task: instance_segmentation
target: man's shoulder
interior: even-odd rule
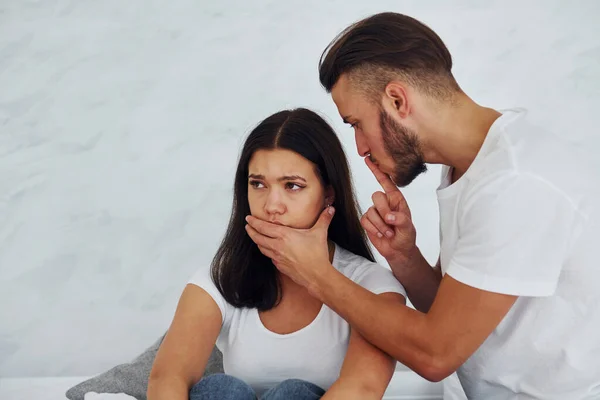
[[[566,196],[573,201],[597,191],[596,185],[600,180],[597,170],[593,165],[591,156],[584,147],[568,140],[564,135],[560,135],[545,127],[533,122],[527,117],[527,113],[523,111],[504,124],[496,141],[479,164],[477,170],[471,175],[469,185],[464,190],[478,190],[487,186],[496,184],[507,185],[516,179],[535,182],[541,182],[556,189],[556,194]]]

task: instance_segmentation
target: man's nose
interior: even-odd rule
[[[365,157],[370,151],[368,145],[364,136],[359,130],[356,130],[355,135],[355,140],[358,154],[362,157]]]

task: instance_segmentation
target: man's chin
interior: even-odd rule
[[[389,175],[392,182],[399,188],[403,188],[409,185],[419,176],[427,171],[427,167],[423,167],[409,175]]]
[[[388,175],[389,178],[395,186],[400,187],[402,187],[396,182],[399,182],[399,180],[397,176],[392,175]]]

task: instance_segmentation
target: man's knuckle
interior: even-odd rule
[[[285,231],[280,231],[280,232],[277,236],[277,241],[282,247],[285,243],[289,242],[289,232]]]
[[[369,220],[365,215],[362,219],[361,217],[361,224],[365,229],[369,229],[371,225]]]
[[[284,245],[283,241],[281,239],[277,239],[279,240],[276,240],[273,246],[273,250],[275,254],[280,255],[281,255],[283,251]]]
[[[384,193],[378,191],[378,192],[373,193],[372,197],[372,201],[375,203],[381,203],[387,200]]]

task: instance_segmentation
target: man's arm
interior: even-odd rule
[[[302,230],[276,225],[248,216],[247,232],[263,254],[270,258],[279,270],[307,288],[310,292],[339,314],[368,341],[429,380],[439,381],[452,373],[473,354],[501,321],[514,303],[517,297],[484,291],[461,283],[447,274],[442,278],[434,300],[427,314],[399,304],[389,304],[344,276],[330,264],[327,248],[327,228],[332,217],[329,209],[323,212],[312,228]],[[487,243],[478,241],[484,247]]]
[[[326,304],[338,313],[367,340],[430,381],[439,381],[450,375],[474,353],[501,321],[514,303],[517,297],[483,291],[463,284],[446,275],[442,280],[436,297],[427,315],[401,304],[388,302],[351,281],[333,268],[327,268],[313,288],[313,292]]]
[[[410,301],[416,309],[424,313],[428,312],[435,298],[442,278],[439,257],[436,266],[432,268],[422,254],[419,249],[415,247],[415,256],[412,258],[410,266],[401,266],[389,264],[397,280],[404,286]]]

